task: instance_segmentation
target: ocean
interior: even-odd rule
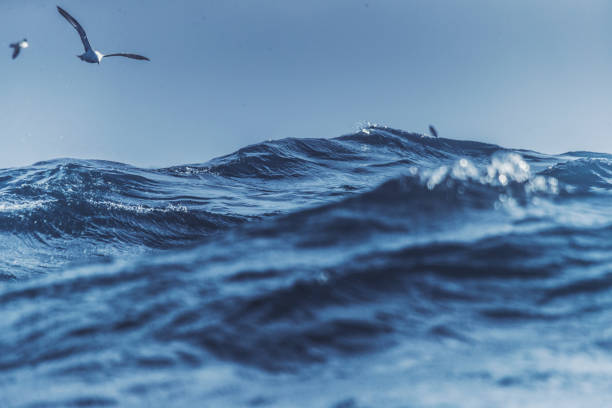
[[[476,142],[436,138],[380,126],[368,126],[353,134],[331,139],[284,139],[255,144],[209,162],[156,169],[145,169],[108,161],[60,159],[0,171],[0,407],[311,407],[334,408],[397,407],[477,407],[606,406],[612,395],[612,235],[612,154],[583,152],[552,155]]]

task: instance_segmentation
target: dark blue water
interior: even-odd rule
[[[612,397],[612,155],[582,152],[548,155],[473,142],[431,138],[386,128],[370,127],[355,134],[333,139],[288,139],[253,145],[207,163],[150,170],[105,161],[57,160],[0,172],[0,407],[180,406],[199,407],[379,407],[604,406]]]

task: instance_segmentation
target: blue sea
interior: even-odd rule
[[[612,155],[584,151],[552,155],[476,142],[433,137],[370,125],[356,133],[332,139],[284,139],[255,144],[209,162],[149,170],[115,162],[60,159],[0,171],[0,407],[310,407],[333,408],[397,407],[568,407],[609,405],[612,391]]]

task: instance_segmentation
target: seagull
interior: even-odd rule
[[[433,125],[429,125],[429,130],[432,136],[436,137],[436,138],[438,137],[438,133],[437,132]]]
[[[86,33],[80,24],[72,16],[59,6],[57,6],[58,12],[76,29],[79,34],[84,47],[85,53],[76,56],[82,60],[82,61],[90,63],[98,63],[105,57],[112,57],[116,56],[129,58],[133,59],[150,61],[148,58],[140,55],[128,53],[117,53],[105,55],[98,51],[92,48],[88,40]]]
[[[15,49],[13,50],[12,59],[18,58],[17,57],[20,53],[21,49],[23,49],[28,48],[29,44],[28,45],[27,39],[24,38],[22,41],[15,43],[10,44],[9,47]]]

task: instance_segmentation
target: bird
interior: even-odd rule
[[[20,53],[21,49],[29,48],[28,47],[29,45],[27,39],[24,38],[22,41],[10,44],[9,47],[14,49],[13,50],[12,59],[15,59]]]
[[[436,137],[436,138],[438,137],[438,133],[437,132],[433,125],[429,125],[429,130],[432,136]]]
[[[75,28],[79,35],[83,44],[85,52],[76,56],[83,61],[89,63],[100,63],[104,57],[124,57],[133,59],[150,61],[149,58],[140,55],[128,53],[122,53],[104,54],[92,48],[90,44],[85,31],[76,19],[75,19],[67,12],[59,6],[57,6],[58,12]]]

